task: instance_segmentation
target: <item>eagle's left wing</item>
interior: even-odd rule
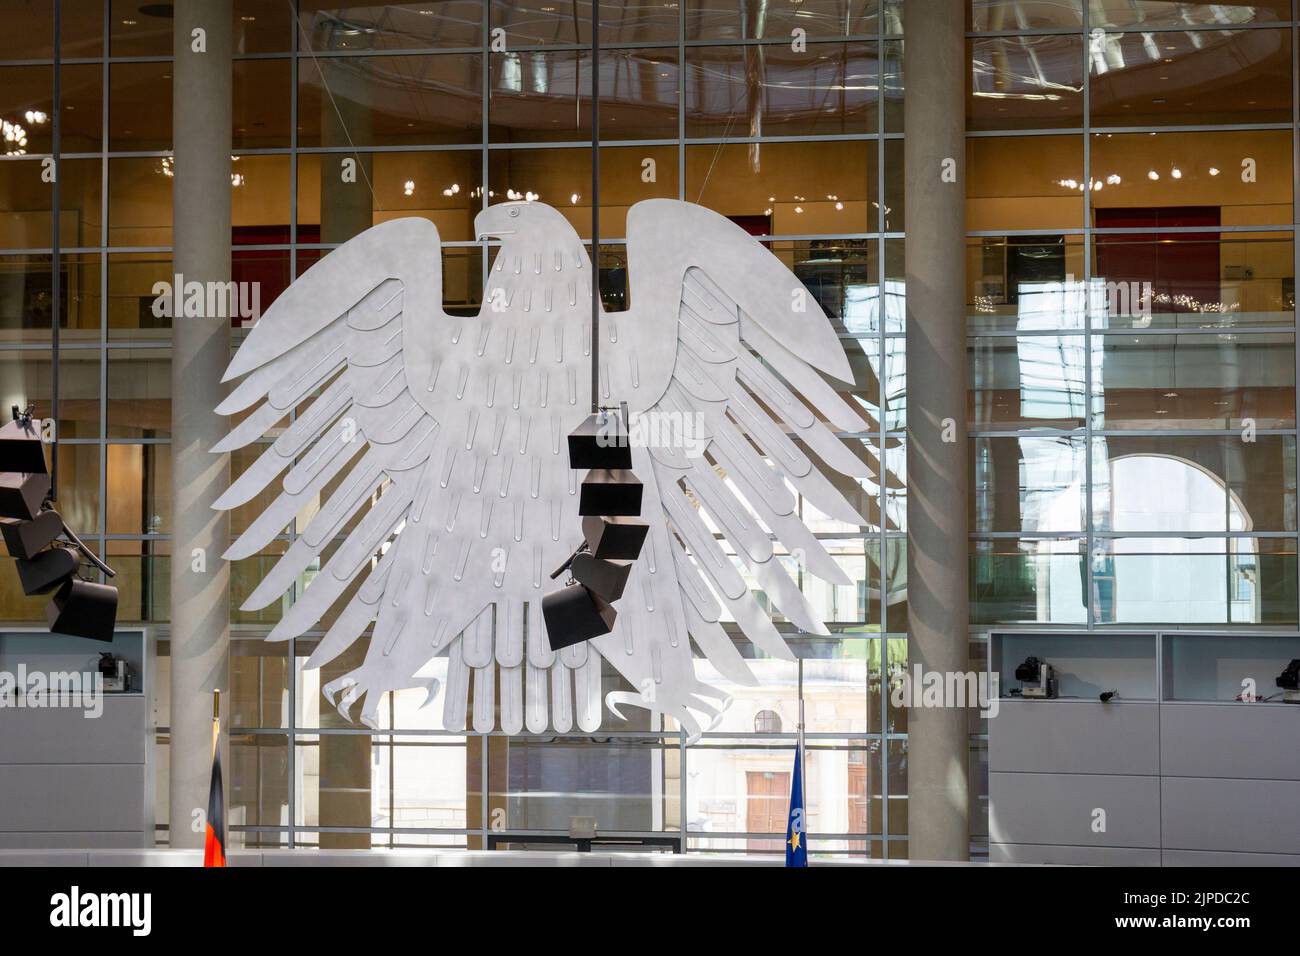
[[[838,586],[852,583],[798,513],[799,497],[836,520],[858,527],[867,523],[832,480],[834,472],[852,479],[873,477],[873,469],[834,433],[868,431],[869,426],[821,373],[849,384],[854,376],[834,330],[815,300],[781,261],[731,221],[701,206],[669,200],[646,200],[628,213],[627,252],[632,308],[603,318],[600,352],[602,402],[630,401],[633,444],[643,441],[633,460],[647,492],[641,517],[652,526],[646,554],[629,580],[614,633],[592,642],[639,690],[608,695],[608,703],[643,706],[676,716],[693,736],[701,730],[689,711],[717,716],[693,673],[663,675],[691,667],[686,631],[719,672],[742,685],[757,681],[722,626],[724,607],[747,638],[768,656],[792,661],[793,655],[741,571],[745,570],[789,621],[808,633],[827,634],[826,626],[779,558],[781,551],[795,556],[804,570]],[[649,649],[624,637],[654,633]],[[635,660],[636,647],[653,658],[647,663]]]

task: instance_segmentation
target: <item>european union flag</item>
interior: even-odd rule
[[[805,836],[806,830],[803,787],[802,782],[802,758],[803,750],[801,733],[796,751],[792,781],[786,836],[786,846],[785,867],[807,867],[807,848]]]

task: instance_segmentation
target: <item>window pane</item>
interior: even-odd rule
[[[968,331],[1027,331],[1053,329],[1071,330],[1083,328],[1086,303],[1084,248],[1082,237],[1063,235],[974,237],[967,240]]]
[[[1142,211],[1149,216],[1157,212],[1176,213],[1183,207],[1195,206],[1193,210],[1181,209],[1185,216],[1200,210],[1211,210],[1213,225],[1243,225],[1291,222],[1292,184],[1291,134],[1286,129],[1237,132],[1190,132],[1093,134],[1092,143],[1093,208],[1096,226],[1111,225],[1103,211],[1112,207]]]
[[[742,137],[858,133],[875,132],[878,121],[879,66],[876,43],[813,44],[799,52],[792,52],[788,44],[687,48],[687,135],[691,137],[716,136]]]
[[[1283,21],[1290,19],[1290,5],[1288,0],[1257,0],[1251,4],[1199,2],[1186,2],[1182,0],[1103,0],[1090,4],[1090,21],[1093,27],[1141,26],[1152,27],[1160,26],[1177,27],[1196,25],[1234,25],[1257,22],[1261,23]]]
[[[703,145],[687,147],[686,200],[702,204],[738,222],[752,234],[794,235],[855,233],[873,230],[876,216],[870,204],[875,188],[876,154],[875,143],[840,141],[817,143],[782,143]],[[809,170],[817,169],[816,178],[810,178]]]
[[[676,139],[678,135],[679,78],[677,49],[655,49],[607,50],[602,48],[601,53],[601,142],[628,139]]]
[[[1291,334],[1109,335],[1094,340],[1092,395],[1094,429],[1244,428],[1243,420],[1250,419],[1256,429],[1293,428],[1295,420],[1295,371],[1294,338]]]
[[[1082,26],[1082,0],[971,0],[970,7],[972,28],[977,31],[1009,31],[1021,29],[1050,29],[1059,28],[1079,30]]]
[[[232,148],[257,148],[288,147],[290,138],[291,61],[287,60],[235,60],[232,65]]]
[[[805,0],[797,4],[754,4],[739,0],[683,0],[686,4],[686,19],[687,39],[754,39],[788,36],[795,27],[805,29],[809,37],[831,37],[875,33],[879,0]]]
[[[975,426],[1012,429],[1033,426],[1063,428],[1082,427],[1085,408],[1085,345],[1082,336],[1026,336],[977,338],[970,344],[970,379],[968,419]]]
[[[76,247],[94,247],[102,244],[101,238],[103,218],[101,198],[102,194],[102,161],[98,159],[61,159],[59,166],[61,216],[59,224],[60,232],[59,240],[61,248]]]
[[[170,533],[172,529],[171,447],[166,444],[131,445],[125,444],[109,444],[106,449],[108,469],[106,476],[106,508],[107,530],[110,534],[149,534]]]
[[[563,738],[552,739],[492,738],[489,743],[490,804],[504,808],[504,830],[537,830],[567,832],[573,816],[595,817],[600,831],[647,831],[680,830],[680,819],[667,811],[680,807],[679,751],[675,741],[667,747],[657,739],[617,739],[595,749],[582,741]]]
[[[1084,540],[1046,538],[977,540],[971,542],[971,624],[1016,623],[1085,623],[1087,619],[1085,599]]]
[[[1293,625],[1296,621],[1296,539],[1254,538],[1188,538],[1122,538],[1105,541],[1106,550],[1093,557],[1094,611],[1098,623],[1251,624]]]
[[[1290,236],[1268,233],[1245,234],[1150,232],[1095,235],[1093,246],[1092,320],[1096,328],[1204,328],[1290,326],[1294,323],[1294,245]],[[1116,213],[1105,221],[1130,227],[1154,224],[1145,210],[1096,210]],[[1196,210],[1188,210],[1173,223],[1191,221]]]
[[[51,224],[52,192],[49,184],[42,181],[42,162],[38,159],[0,161],[0,248],[21,249],[48,248],[52,246]],[[15,144],[12,148],[14,152],[21,148]],[[10,147],[0,146],[7,151]]]
[[[1085,513],[1086,446],[1083,438],[1062,437],[1020,437],[974,438],[971,443],[971,477],[973,488],[970,527],[975,532],[1080,532],[1084,529]]]
[[[1291,119],[1291,55],[1289,30],[1244,30],[1207,33],[1151,32],[1115,34],[1092,40],[1090,106],[1093,126],[1190,125],[1216,123],[1289,123]]]
[[[302,46],[316,51],[368,49],[389,50],[479,46],[482,41],[482,0],[445,0],[435,3],[424,0],[418,2],[343,4],[330,0],[300,0],[298,7]]]
[[[1093,519],[1096,530],[1111,532],[1186,532],[1295,531],[1295,439],[1289,436],[1263,435],[1244,442],[1240,436],[1111,436],[1094,438],[1096,448],[1093,471]]]
[[[156,4],[140,4],[135,0],[110,0],[110,55],[115,56],[171,56],[173,51],[173,19],[170,5]]]
[[[109,268],[108,335],[110,340],[170,340],[171,318],[154,315],[156,298],[153,285],[159,282],[174,283],[174,276],[170,254],[140,253],[121,253],[108,256]],[[110,396],[115,391],[110,387]],[[110,422],[115,417],[110,413]]]
[[[971,83],[967,108],[968,130],[1026,129],[1081,126],[1083,117],[1083,40],[1075,36],[1035,36],[978,38],[967,41],[971,65]]]
[[[0,66],[0,120],[4,121],[0,129],[0,152],[11,154],[25,152],[29,154],[46,154],[52,152],[53,69],[49,66]]]
[[[505,30],[507,44],[510,48],[560,44],[578,44],[590,46],[591,2],[547,3],[530,8],[509,0],[493,0],[490,10],[491,27]],[[601,45],[609,46],[632,42],[676,41],[678,13],[676,5],[658,0],[628,0],[621,4],[601,9]]]
[[[172,68],[170,62],[114,63],[110,68],[109,127],[109,148],[115,150],[169,150],[172,144]],[[167,19],[168,34],[172,22]]]
[[[1085,180],[1082,136],[1036,136],[1032,137],[975,137],[967,140],[967,228],[973,230],[994,230],[1080,228],[1083,224],[1082,184]]]
[[[168,246],[171,242],[172,220],[172,179],[170,161],[165,163],[162,158],[114,158],[109,161],[109,244],[116,246]]]
[[[481,98],[482,82],[481,58],[473,54],[424,56],[326,57],[299,60],[299,145],[309,147],[339,147],[416,144],[425,145],[473,143],[480,141],[482,118]]]
[[[232,48],[236,54],[249,53],[281,52],[291,50],[293,41],[293,13],[290,7],[275,0],[233,0],[233,25]],[[310,3],[298,4],[304,11],[304,19]]]
[[[169,438],[171,425],[171,350],[167,348],[114,348],[108,351],[108,438]]]
[[[590,90],[591,89],[590,53],[574,51],[493,53],[490,61],[491,81],[489,105],[490,141],[494,143],[589,140],[591,136]]]

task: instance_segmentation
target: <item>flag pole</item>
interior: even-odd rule
[[[802,694],[800,694],[799,703],[798,737],[797,742],[798,757],[800,768],[800,799],[803,810],[804,830],[804,838],[805,848],[807,845],[808,819],[809,810],[806,795],[806,779],[808,771],[804,750],[805,706]]]
[[[213,688],[213,714],[212,737],[212,753],[214,757],[216,755],[219,738],[220,714],[220,689]]]

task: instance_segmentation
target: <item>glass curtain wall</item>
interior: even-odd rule
[[[972,620],[978,624],[1137,625],[1296,625],[1295,163],[1294,30],[1290,3],[1222,4],[1143,2],[1040,3],[977,1],[971,7],[968,161],[968,320],[970,365]]]
[[[977,643],[989,627],[1119,629],[1150,625],[1288,629],[1297,624],[1295,275],[1296,12],[1290,0],[1221,4],[1148,0],[971,0],[968,25],[967,259],[969,369],[971,620]]]
[[[333,711],[319,687],[355,666],[366,640],[320,671],[304,667],[323,630],[283,645],[261,640],[284,607],[247,614],[238,607],[297,530],[232,569],[231,843],[264,846],[522,846],[567,833],[570,816],[595,816],[601,832],[676,844],[691,852],[781,853],[799,702],[807,709],[809,826],[814,853],[906,857],[906,717],[881,689],[906,658],[902,325],[901,8],[888,0],[808,0],[757,7],[735,0],[603,4],[600,64],[601,288],[607,310],[626,307],[625,215],[632,203],[651,197],[685,198],[721,212],[762,240],[797,274],[836,323],[859,379],[852,393],[872,429],[843,437],[878,475],[846,490],[870,525],[851,528],[805,508],[803,513],[855,584],[833,588],[804,575],[801,585],[833,630],[830,639],[801,635],[779,618],[799,661],[769,661],[738,637],[762,684],[741,689],[718,727],[690,749],[675,727],[633,712],[626,722],[608,713],[598,734],[510,738],[445,730],[441,702],[423,708],[423,691],[393,694],[376,732]],[[120,571],[121,620],[152,625],[161,649],[158,681],[160,839],[165,839],[169,531],[170,320],[155,310],[156,282],[171,281],[171,5],[121,0],[60,0],[61,37],[54,38],[53,2],[7,3],[8,29],[0,40],[0,118],[7,124],[0,168],[0,357],[5,391],[52,415],[54,286],[58,282],[60,507]],[[492,249],[473,237],[473,215],[493,202],[533,198],[557,207],[590,240],[592,132],[590,4],[461,0],[341,5],[308,0],[234,0],[233,265],[235,280],[258,283],[261,310],[325,252],[376,223],[407,214],[433,219],[443,238],[444,308],[474,316]],[[43,611],[0,576],[0,618],[16,623],[39,619]],[[232,515],[232,532],[240,532],[267,502],[255,500]],[[58,195],[41,174],[57,150]],[[262,450],[254,445],[233,456],[239,472]]]

